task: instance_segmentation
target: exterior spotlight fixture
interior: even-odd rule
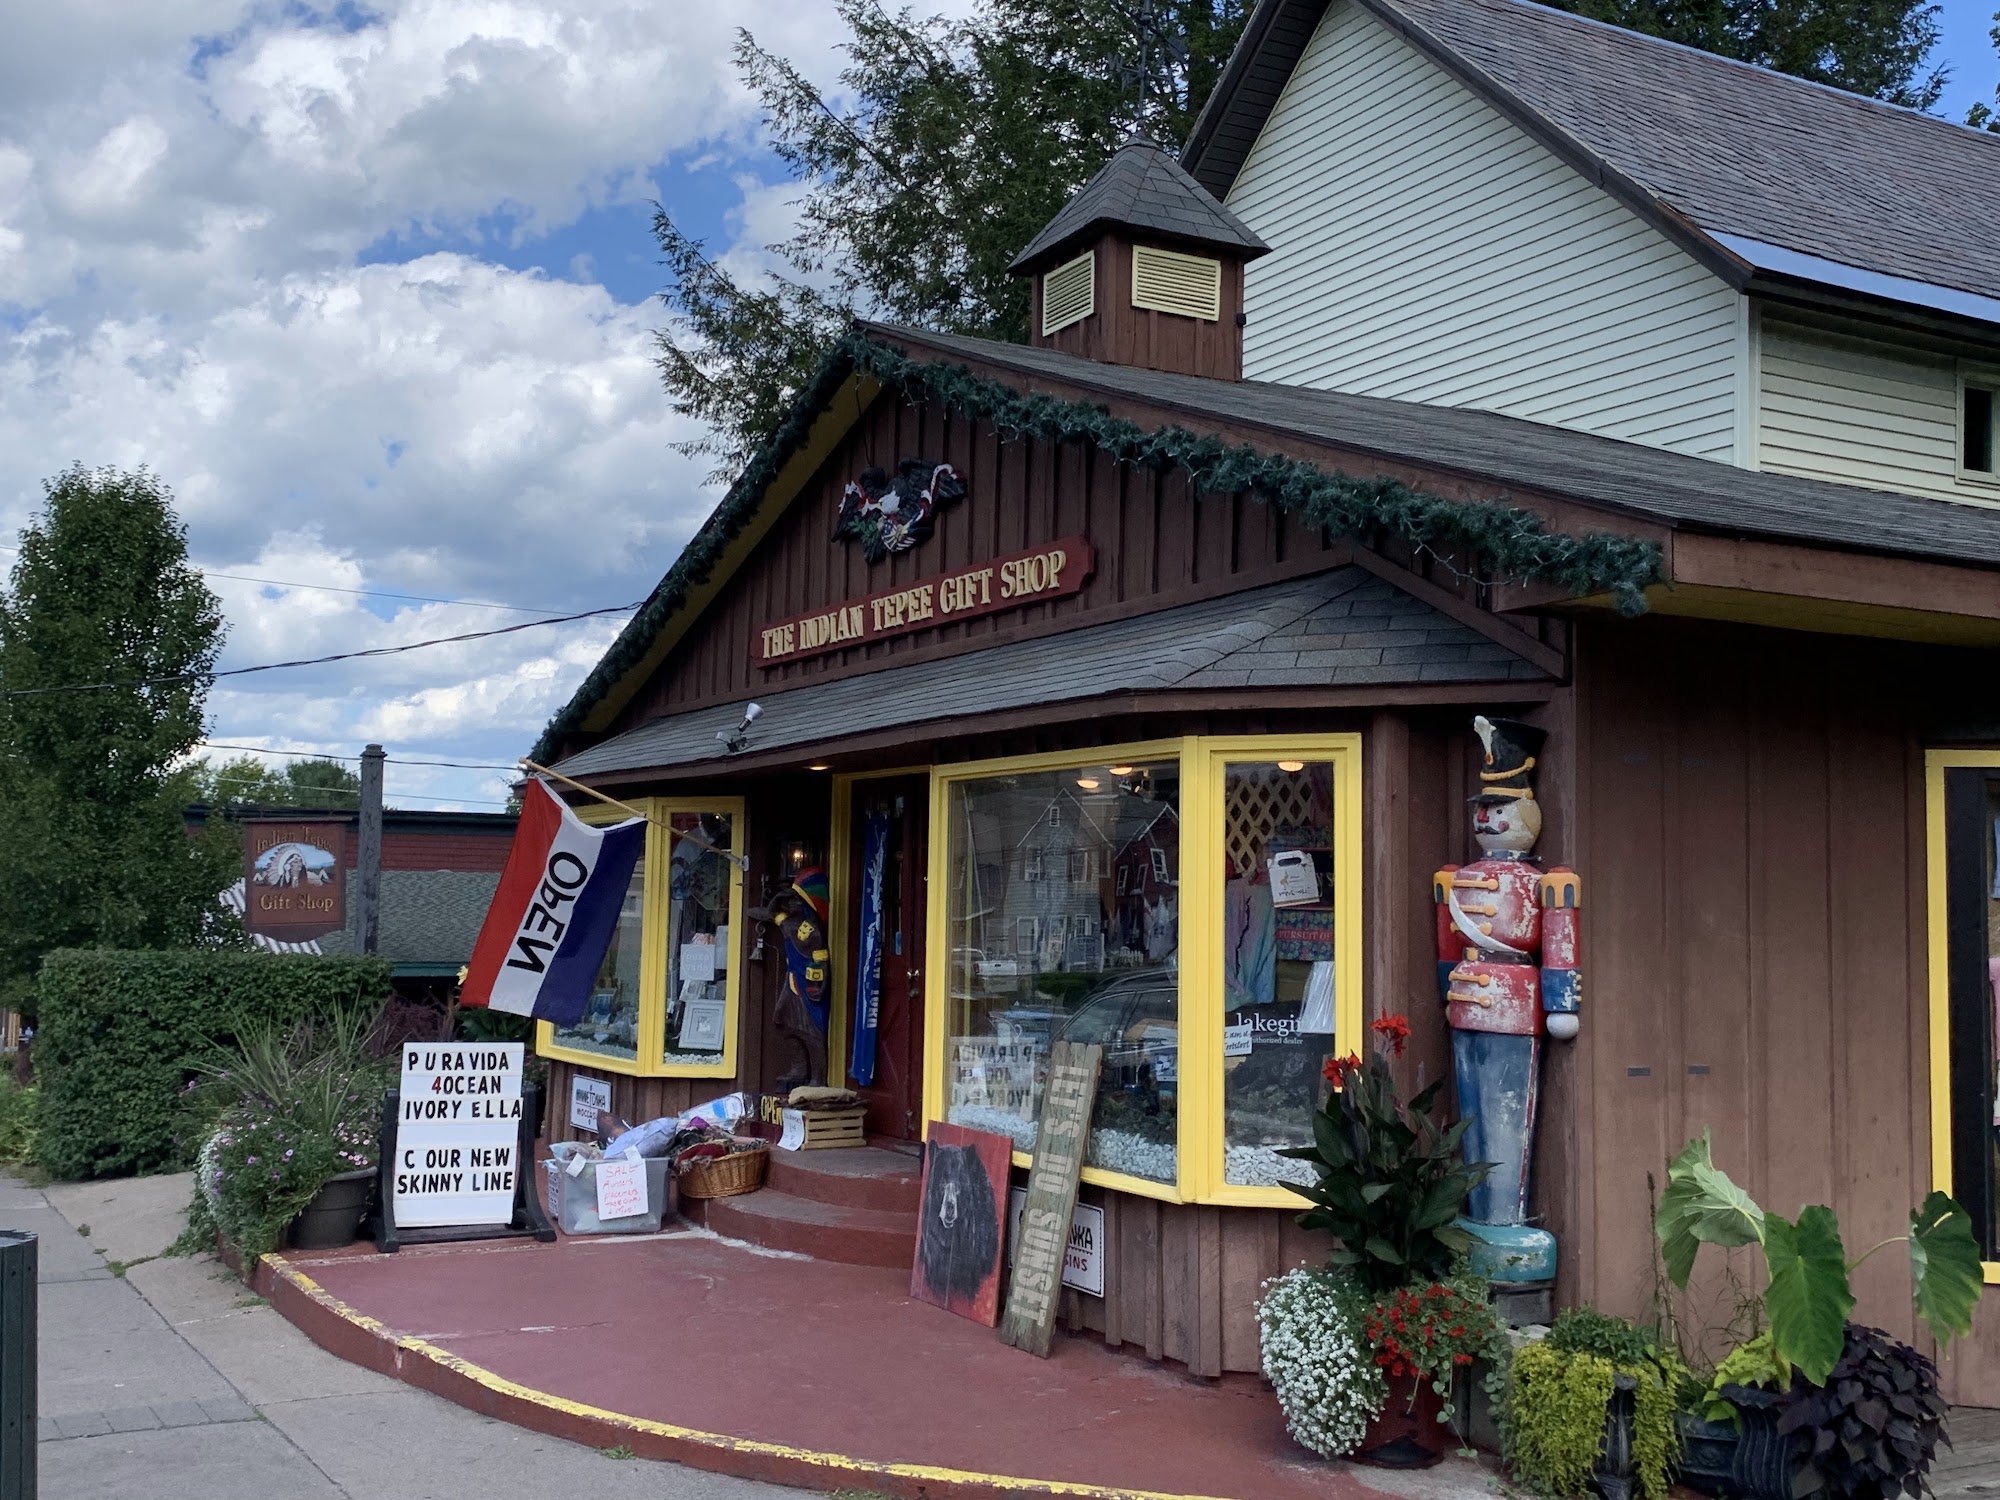
[[[1278,769],[1287,773],[1298,773],[1304,769],[1305,762],[1297,760],[1282,760],[1277,762]]]
[[[727,752],[733,754],[742,751],[747,745],[751,727],[761,715],[761,706],[754,702],[746,704],[741,721],[733,731],[718,731],[716,737],[724,746]]]
[[[1078,777],[1075,784],[1080,788],[1087,791],[1096,791],[1100,785],[1099,780],[1093,777]]]

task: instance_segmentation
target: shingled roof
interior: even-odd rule
[[[1232,250],[1251,258],[1269,252],[1266,244],[1153,141],[1136,136],[1128,140],[1013,261],[1009,272],[1023,273],[1109,228],[1136,229],[1188,244]]]
[[[1048,640],[1027,640],[933,661],[893,667],[894,691],[873,673],[758,695],[764,710],[753,741],[758,751],[799,748],[867,732],[1038,705],[1116,700],[1135,693],[1298,687],[1318,690],[1359,685],[1539,681],[1547,674],[1516,653],[1355,565],[1324,574],[1067,632],[1053,651]],[[655,718],[558,763],[571,776],[659,769],[728,758],[717,739],[740,721],[744,704],[736,702]]]
[[[2000,300],[2000,136],[1520,0],[1354,0],[1564,158],[1741,281],[1761,271],[2000,321],[2000,305],[1923,297],[1917,288],[1846,276],[1842,268]],[[1183,153],[1183,162],[1209,192],[1225,197],[1327,6],[1328,0],[1263,0]]]

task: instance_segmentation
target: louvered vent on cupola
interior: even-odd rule
[[[1095,310],[1095,252],[1087,252],[1049,270],[1043,277],[1041,331],[1046,336],[1092,315]]]
[[[1218,258],[1181,253],[1137,244],[1132,249],[1132,302],[1135,307],[1209,321],[1219,319],[1222,288],[1222,264]]]
[[[1058,213],[1008,267],[1010,273],[1031,278],[1030,326],[1034,344],[1083,358],[1218,379],[1241,379],[1244,264],[1269,251],[1261,239],[1153,142],[1135,137]]]

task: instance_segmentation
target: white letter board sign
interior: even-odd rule
[[[393,1163],[394,1219],[399,1228],[509,1224],[514,1213],[522,1107],[523,1043],[408,1043],[404,1044]]]

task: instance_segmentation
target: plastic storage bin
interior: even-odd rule
[[[675,1183],[666,1158],[645,1158],[648,1210],[645,1214],[600,1221],[596,1211],[596,1163],[587,1163],[581,1173],[573,1176],[567,1171],[568,1159],[575,1151],[575,1143],[563,1142],[552,1145],[553,1156],[545,1163],[545,1200],[549,1217],[565,1234],[651,1233],[660,1230],[665,1216],[674,1211]]]

